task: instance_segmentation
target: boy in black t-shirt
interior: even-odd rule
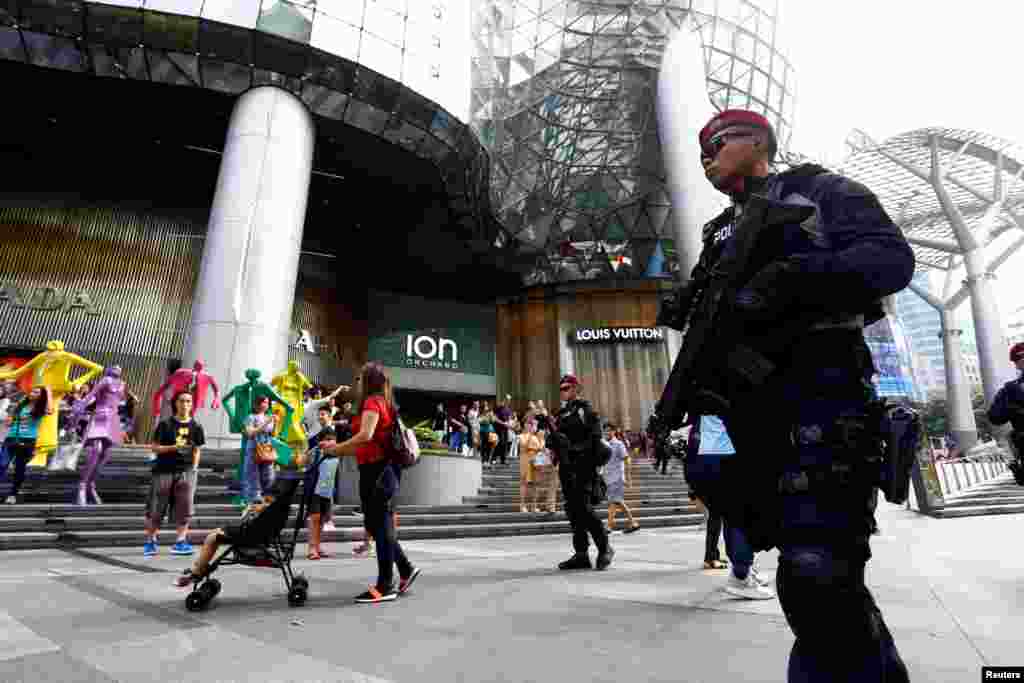
[[[150,495],[147,507],[145,556],[154,556],[158,553],[157,540],[161,521],[171,502],[175,514],[177,540],[170,553],[178,555],[192,555],[193,549],[187,538],[189,522],[193,512],[192,507],[193,494],[200,457],[201,447],[206,443],[202,426],[191,417],[193,398],[191,392],[183,391],[174,396],[172,403],[176,414],[159,423],[154,434],[152,449],[157,457],[152,470],[153,475]]]

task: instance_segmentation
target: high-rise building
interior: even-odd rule
[[[941,323],[939,313],[929,304],[909,288],[895,295],[896,313],[905,330],[913,359],[914,375],[920,389],[926,394],[941,394],[945,392],[944,354],[941,337]],[[918,269],[913,278],[914,284],[928,292],[932,291],[928,269]]]
[[[945,397],[946,389],[945,358],[941,336],[941,324],[939,312],[909,288],[896,295],[896,313],[906,332],[913,360],[915,377],[923,393],[928,396]],[[981,391],[982,383],[972,315],[969,307],[964,306],[954,312],[954,319],[961,332],[959,339],[965,377],[973,392]],[[918,269],[913,279],[914,284],[931,293],[932,289],[928,270]]]

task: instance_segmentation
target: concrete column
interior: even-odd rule
[[[700,253],[703,226],[727,205],[728,199],[707,181],[701,162],[698,140],[699,131],[715,113],[707,93],[706,75],[701,38],[691,17],[687,15],[682,26],[668,41],[657,82],[656,107],[659,137],[661,142],[669,192],[673,207],[672,215],[676,250],[679,258],[681,282],[687,281]]]
[[[303,103],[293,95],[276,87],[257,87],[243,94],[236,103],[230,122],[215,193],[184,356],[186,366],[201,358],[225,392],[243,380],[246,368],[259,368],[265,380],[286,367],[289,332],[312,165],[315,133],[313,119]],[[225,447],[237,442],[238,436],[229,434],[226,413],[208,413],[203,420],[209,446]]]
[[[573,328],[571,323],[563,319],[559,319],[558,324],[558,343],[559,365],[559,375],[557,379],[566,374],[576,374],[575,359],[572,345],[570,342],[570,338],[573,332]]]
[[[955,328],[952,311],[942,309],[941,313],[942,331],[938,334],[942,338],[945,360],[947,395],[947,415],[949,422],[949,432],[953,435],[963,452],[977,443],[977,431],[972,406],[970,389],[964,373],[960,341],[962,330]]]
[[[977,441],[977,431],[972,407],[970,390],[964,373],[962,356],[959,338],[963,331],[956,328],[952,311],[944,306],[937,298],[913,281],[908,287],[939,312],[942,330],[939,335],[943,342],[946,382],[948,431],[952,433],[963,450],[972,447]]]
[[[669,363],[668,372],[671,372],[671,368],[681,349],[683,338],[683,333],[670,328],[665,327],[664,330]]]
[[[1013,379],[1015,372],[1008,359],[1008,345],[1002,329],[999,311],[992,285],[995,276],[987,270],[982,247],[966,252],[964,258],[971,305],[974,322],[980,369],[986,405],[990,405],[997,392],[1004,382]]]

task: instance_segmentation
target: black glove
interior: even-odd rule
[[[684,329],[686,318],[696,293],[696,286],[691,282],[678,287],[671,293],[663,297],[656,321],[656,326],[667,326],[680,332]]]
[[[792,305],[797,292],[796,282],[800,267],[795,259],[771,262],[754,276],[738,293],[734,302],[738,313],[751,321],[766,321],[776,319]]]

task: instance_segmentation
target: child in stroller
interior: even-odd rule
[[[280,569],[285,580],[289,604],[296,607],[304,604],[308,595],[308,581],[303,575],[294,575],[291,565],[298,539],[299,530],[303,527],[313,487],[307,482],[304,488],[291,540],[284,538],[282,532],[287,524],[292,501],[301,480],[300,476],[280,476],[262,500],[249,506],[238,523],[214,530],[207,536],[192,568],[185,571],[175,582],[180,588],[192,585],[193,589],[186,599],[186,608],[191,611],[203,609],[220,592],[221,582],[211,577],[220,566],[236,564]],[[219,548],[226,544],[228,548],[213,560]]]

